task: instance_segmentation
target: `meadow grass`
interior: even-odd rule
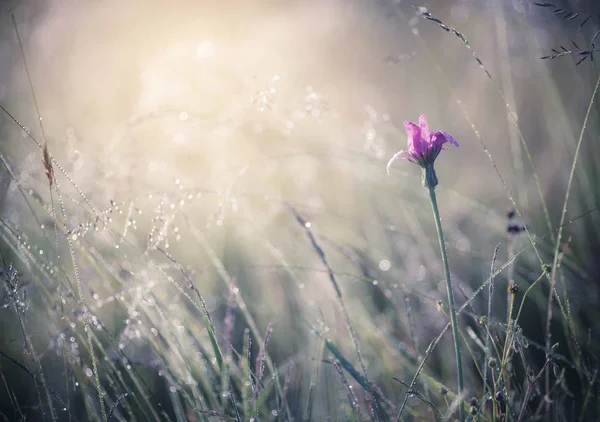
[[[7,141],[17,146],[0,148],[1,174],[7,182],[0,221],[1,332],[0,349],[0,417],[8,421],[96,421],[429,420],[506,421],[545,420],[600,420],[600,395],[597,384],[598,198],[598,150],[593,143],[600,113],[596,99],[600,81],[592,60],[596,35],[591,33],[590,45],[572,52],[558,52],[547,67],[580,53],[570,69],[576,77],[587,77],[581,66],[593,68],[585,96],[578,97],[577,135],[568,147],[527,139],[501,81],[476,53],[466,35],[425,10],[418,9],[411,15],[428,23],[421,31],[447,31],[443,43],[461,43],[501,103],[513,132],[510,153],[494,152],[468,110],[477,105],[461,100],[450,73],[428,39],[415,32],[414,42],[425,50],[423,61],[434,71],[465,126],[460,149],[441,153],[437,197],[432,192],[435,222],[416,167],[397,163],[390,177],[385,179],[385,154],[371,135],[340,146],[335,139],[356,136],[356,127],[343,127],[321,94],[312,88],[292,113],[277,107],[273,77],[243,108],[268,115],[275,141],[255,140],[268,151],[242,157],[245,166],[232,165],[205,185],[179,180],[157,183],[136,191],[113,189],[109,203],[97,187],[103,178],[72,176],[73,162],[46,135],[36,97],[36,81],[29,70],[36,58],[28,56],[14,15],[10,15],[34,107],[26,117],[1,104]],[[128,119],[118,141],[132,140],[159,125],[201,120],[199,112],[166,109]],[[394,151],[405,138],[371,107],[365,128],[391,140]],[[594,23],[587,15],[543,3],[538,10],[574,24],[581,30]],[[568,166],[568,170],[551,180],[540,152]],[[496,184],[503,199],[478,196],[480,184]],[[478,149],[477,160],[452,173],[464,153]],[[302,129],[299,138],[286,138],[291,127]],[[452,292],[455,310],[447,304]],[[457,369],[455,354],[463,355]]]

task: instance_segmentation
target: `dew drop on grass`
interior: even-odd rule
[[[379,268],[383,271],[387,271],[390,269],[391,265],[390,261],[386,259],[382,259],[379,264]]]

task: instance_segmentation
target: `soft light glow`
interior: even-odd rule
[[[214,57],[215,53],[215,47],[213,43],[207,40],[204,40],[197,46],[196,51],[196,55],[198,59],[209,59]]]

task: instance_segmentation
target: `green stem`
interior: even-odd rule
[[[456,320],[456,314],[452,287],[444,236],[435,192],[435,186],[428,188],[430,198],[431,202],[440,245],[445,275],[448,298],[450,319],[453,335],[456,359],[457,374],[458,392],[459,398],[463,391],[463,373],[458,326]],[[459,410],[459,420],[462,422],[464,419],[464,409],[462,403],[458,406]]]

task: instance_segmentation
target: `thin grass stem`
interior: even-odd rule
[[[559,263],[559,253],[562,236],[563,225],[566,217],[567,207],[576,166],[585,131],[594,101],[596,95],[600,86],[600,76],[599,76],[594,87],[582,126],[575,151],[567,185],[565,196],[561,213],[561,218],[558,227],[558,232],[556,240],[552,268],[550,279],[552,289],[555,290],[556,276]],[[552,317],[552,290],[549,295],[548,305],[546,327],[546,349],[549,350],[551,341],[550,334],[550,324]],[[570,307],[566,307],[568,312],[565,319],[569,333],[572,339],[576,341],[572,325],[570,311]],[[550,386],[550,373],[546,372],[545,382],[546,394],[548,394]],[[549,410],[549,404],[545,408]]]
[[[488,303],[487,316],[485,326],[486,330],[485,353],[483,365],[483,383],[484,395],[486,391],[487,381],[487,363],[489,360],[491,354],[490,351],[490,331],[489,326],[491,319],[492,301],[494,290],[494,275],[493,277],[498,252],[500,247],[500,243],[498,243],[494,250],[490,271],[490,283],[489,288]]]

